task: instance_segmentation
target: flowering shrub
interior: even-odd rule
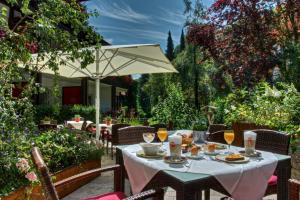
[[[171,84],[167,89],[168,93],[166,99],[160,99],[158,104],[153,107],[152,112],[153,116],[151,120],[152,123],[163,123],[167,124],[171,121],[174,125],[174,129],[178,129],[194,128],[197,127],[202,126],[202,122],[198,122],[204,120],[197,111],[193,110],[186,102],[180,85]]]
[[[102,148],[100,144],[90,139],[88,135],[84,132],[80,133],[76,133],[66,129],[58,132],[54,131],[50,131],[43,133],[40,135],[26,135],[17,133],[9,135],[4,134],[0,135],[0,197],[7,195],[13,191],[23,186],[30,185],[34,185],[39,183],[35,172],[33,166],[29,152],[30,152],[33,143],[40,148],[44,159],[51,172],[59,171],[67,167],[78,164],[85,161],[98,159],[100,160],[103,153]]]
[[[223,109],[218,111],[218,118],[223,119],[226,124],[230,126],[232,122],[241,121],[255,123],[259,125],[265,125],[275,129],[289,132],[296,133],[299,127],[300,117],[300,94],[293,85],[279,83],[275,86],[271,86],[266,83],[260,83],[252,90],[237,90],[226,97],[225,100],[218,102],[218,107]]]

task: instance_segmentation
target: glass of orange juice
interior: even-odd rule
[[[157,134],[157,135],[159,139],[162,143],[162,147],[163,146],[163,142],[167,139],[168,135],[167,129],[165,128],[159,128]]]
[[[224,133],[224,138],[228,145],[228,153],[230,153],[230,146],[234,140],[234,131],[232,130],[225,130]]]

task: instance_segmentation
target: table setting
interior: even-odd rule
[[[206,141],[203,133],[196,133],[184,131],[176,131],[169,135],[166,130],[158,130],[158,137],[162,143],[153,143],[155,135],[151,135],[151,133],[144,133],[143,136],[145,143],[130,145],[122,150],[124,160],[124,164],[130,181],[133,193],[137,193],[141,191],[154,176],[161,170],[173,171],[185,173],[203,174],[207,174],[215,177],[218,181],[234,199],[252,200],[262,198],[266,189],[269,179],[275,171],[278,162],[276,156],[269,152],[255,150],[255,146],[256,136],[254,132],[248,131],[244,133],[245,143],[245,148],[230,146],[234,139],[234,132],[229,130],[224,132],[224,138],[228,145]],[[168,142],[163,142],[167,140],[168,138]]]

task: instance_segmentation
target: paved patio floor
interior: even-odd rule
[[[101,177],[98,177],[89,183],[83,186],[69,195],[62,199],[65,200],[78,200],[90,197],[94,197],[95,196],[113,191],[113,174],[110,172],[106,172],[108,173],[103,173]],[[169,188],[168,188],[164,199],[167,200],[176,200],[176,193],[173,189]],[[108,156],[104,155],[102,159],[102,167],[110,165],[115,164],[115,160],[111,160],[110,156]],[[213,191],[211,193],[211,200],[218,200],[222,197],[225,196]],[[276,195],[272,195],[272,196],[265,197],[263,200],[277,200]],[[129,194],[130,187],[129,182],[126,182],[126,194]]]

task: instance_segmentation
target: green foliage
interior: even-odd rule
[[[77,114],[86,119],[95,122],[95,107],[93,106],[84,106],[80,105],[68,106],[62,106],[58,107],[58,111],[56,106],[50,105],[37,105],[39,106],[35,106],[36,111],[35,120],[37,123],[41,120],[46,116],[48,116],[54,119],[58,120],[59,124],[64,122],[64,120],[69,120],[75,116]]]
[[[170,84],[167,89],[167,97],[164,99],[160,99],[158,104],[157,105],[153,107],[152,112],[153,117],[152,118],[152,122],[155,122],[168,124],[170,121],[173,122],[175,130],[176,129],[183,129],[191,127],[193,123],[197,118],[197,114],[192,109],[185,101],[183,93],[180,85],[178,84]]]
[[[136,102],[137,108],[137,110],[139,117],[147,117],[149,116],[151,111],[150,100],[150,94],[148,94],[144,91],[144,87],[143,86],[147,83],[149,79],[149,75],[148,74],[144,74],[138,79],[137,88],[137,94],[136,98],[137,104]]]
[[[216,92],[213,81],[211,78],[216,72],[216,68],[211,61],[206,61],[200,64],[197,61],[202,59],[202,55],[199,51],[195,51],[195,47],[191,45],[187,45],[184,51],[177,55],[173,62],[179,72],[180,73],[172,75],[171,82],[180,82],[182,86],[184,94],[188,99],[189,104],[194,105],[198,104],[197,107],[207,105],[214,96]],[[198,96],[198,101],[195,100]]]
[[[299,92],[300,88],[300,81],[299,83],[300,75],[300,42],[296,43],[291,43],[291,42],[287,44],[284,50],[284,53],[282,57],[282,65],[280,66],[280,70],[283,76],[281,78],[290,83],[293,83]]]
[[[263,82],[258,84],[253,90],[238,89],[226,97],[224,101],[217,100],[215,105],[220,105],[217,116],[218,120],[224,119],[224,121],[227,125],[231,125],[232,122],[239,121],[253,122],[259,125],[265,125],[278,130],[287,131],[292,133],[297,131],[299,127],[300,117],[300,94],[293,85],[290,85],[282,83],[277,83],[276,86],[271,86],[267,83]]]
[[[185,39],[185,35],[183,29],[182,30],[180,38],[180,52],[184,50],[186,45],[185,43],[186,43]]]
[[[103,153],[101,148],[100,150],[96,145],[91,145],[91,141],[88,135],[84,132],[78,133],[74,132],[64,129],[58,132],[54,131],[49,131],[44,133],[37,137],[34,141],[36,146],[40,148],[48,167],[49,167],[50,171],[55,172],[70,166],[78,164],[84,161],[91,160],[101,159]]]
[[[174,58],[174,46],[172,36],[170,31],[168,33],[167,44],[166,55],[167,57],[171,62]]]
[[[143,89],[143,91],[149,95],[150,102],[150,106],[152,107],[156,105],[158,102],[160,97],[161,98],[165,98],[167,94],[167,93],[166,89],[168,84],[167,75],[163,74],[150,74],[149,77],[148,81],[145,83],[142,89]]]
[[[22,133],[8,134],[2,133],[0,137],[0,197],[6,195],[22,186],[30,184],[30,182],[25,178],[25,174],[20,172],[17,168],[16,164],[20,158],[24,158],[28,160],[32,169],[33,167],[29,153],[33,144],[39,147],[43,155],[45,161],[51,172],[59,171],[67,167],[89,160],[93,160],[100,159],[103,154],[103,150],[92,141],[90,140],[88,135],[84,132],[80,133],[76,133],[66,129],[65,130],[55,131],[50,131],[43,133],[40,135],[35,135],[29,134],[25,135]]]
[[[22,132],[35,129],[34,110],[32,103],[32,97],[40,91],[39,85],[35,84],[35,79],[37,74],[41,69],[46,68],[56,72],[59,64],[62,64],[59,60],[60,55],[66,53],[70,54],[70,59],[80,58],[82,61],[82,67],[84,67],[94,59],[90,51],[77,51],[80,49],[91,44],[95,45],[99,43],[100,38],[88,24],[88,17],[95,14],[83,12],[81,6],[75,1],[54,0],[36,1],[31,5],[28,0],[24,1],[7,0],[6,2],[12,7],[18,8],[22,11],[20,19],[11,29],[3,19],[4,16],[0,15],[0,69],[0,128],[7,132]],[[18,98],[12,97],[11,91],[14,86],[13,83],[22,83],[26,83],[24,89]],[[38,121],[45,116],[57,118],[58,113],[53,111],[50,116],[47,112],[42,116],[38,116]],[[38,57],[35,59],[31,58],[33,53]],[[45,58],[49,58],[49,62],[43,62]],[[21,64],[25,69],[20,69]],[[37,60],[41,62],[37,65]],[[57,86],[53,88],[57,91]]]

